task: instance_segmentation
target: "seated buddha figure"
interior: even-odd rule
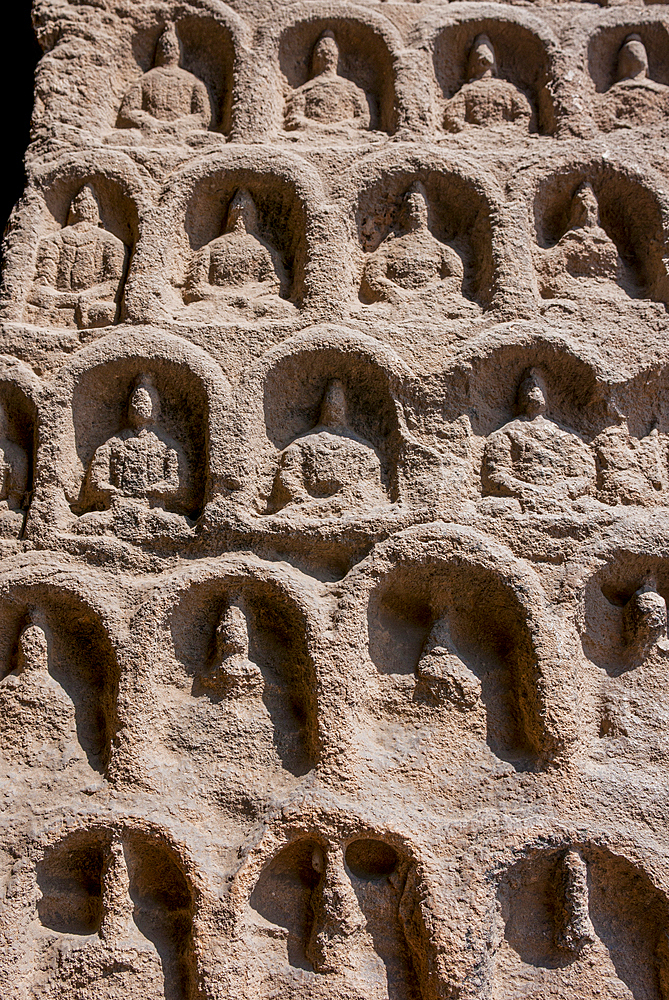
[[[650,575],[626,603],[623,609],[623,640],[629,656],[638,662],[643,662],[657,646],[666,653],[669,649],[669,643],[667,639],[667,608],[665,600],[658,591],[655,579]]]
[[[491,434],[485,445],[482,469],[482,480],[484,495],[517,498],[523,511],[559,512],[576,499],[595,492],[595,461],[590,449],[577,435],[545,416],[548,407],[546,386],[540,372],[532,368],[521,382],[517,397],[519,416]]]
[[[75,326],[82,329],[109,326],[117,320],[124,281],[129,259],[129,248],[116,236],[102,226],[98,201],[93,187],[87,183],[72,200],[66,226],[41,241],[37,250],[35,279],[28,301],[26,320],[63,326]]]
[[[195,253],[183,298],[187,303],[211,301],[217,304],[230,304],[241,307],[287,295],[289,288],[289,278],[279,252],[261,235],[255,203],[248,190],[239,189],[231,200],[223,233]]]
[[[353,82],[338,74],[339,50],[333,31],[326,30],[320,37],[314,48],[312,56],[312,78],[294,91],[287,101],[285,124],[287,131],[306,127],[328,129],[338,126],[346,126],[357,129],[370,129],[371,118],[369,96]]]
[[[275,507],[282,508],[292,504],[327,504],[332,509],[341,510],[359,503],[375,506],[387,500],[383,482],[381,460],[375,448],[350,428],[347,413],[346,395],[343,383],[338,379],[333,379],[326,388],[317,425],[309,432],[297,438],[280,453],[272,498]]]
[[[0,400],[0,537],[15,537],[19,535],[23,526],[24,510],[27,504],[27,495],[29,472],[28,456],[23,448],[8,438],[8,420],[5,405]]]
[[[417,292],[430,287],[441,287],[445,294],[461,292],[464,275],[463,261],[454,250],[434,237],[429,228],[429,208],[425,188],[417,181],[407,192],[396,226],[369,257],[365,265],[361,286],[362,297],[368,301],[387,301],[398,305]]]
[[[438,619],[434,623],[424,643],[416,670],[417,678],[422,685],[429,690],[432,700],[438,703],[452,703],[461,710],[471,709],[479,705],[481,694],[481,684],[478,678],[462,659],[453,641],[450,628],[446,619]]]
[[[539,287],[542,298],[602,298],[618,297],[623,293],[622,289],[633,285],[633,279],[615,244],[601,225],[598,201],[591,184],[586,181],[580,185],[573,196],[567,230],[552,248],[545,250],[538,250],[535,255]]]
[[[203,82],[180,66],[182,55],[180,42],[174,26],[170,24],[163,31],[158,41],[153,67],[127,92],[120,107],[117,122],[118,128],[136,128],[151,132],[184,132],[209,129],[212,119],[212,109],[208,91]]]
[[[616,423],[605,429],[594,442],[597,467],[598,499],[613,506],[618,504],[646,506],[669,505],[669,448],[666,435],[661,434],[657,426],[653,426],[648,434],[641,438],[635,437],[630,433],[626,419],[619,419]]]
[[[210,665],[201,678],[202,686],[216,694],[239,696],[260,691],[263,685],[263,676],[257,664],[250,660],[249,618],[245,599],[242,594],[233,594],[216,628],[214,653]]]
[[[84,487],[84,496],[89,506],[99,509],[111,510],[113,514],[121,515],[125,511],[140,511],[149,509],[187,511],[191,494],[188,465],[184,451],[157,423],[160,413],[160,398],[150,378],[143,374],[137,380],[130,396],[127,413],[128,426],[96,449],[88,470]],[[92,513],[82,516],[94,520],[100,516]]]
[[[602,98],[596,113],[600,127],[604,131],[658,123],[666,120],[669,113],[669,87],[653,80],[649,75],[649,64],[647,51],[640,35],[634,33],[627,36],[618,52],[617,67],[617,79]]]
[[[527,130],[535,130],[536,126],[533,108],[527,96],[511,82],[499,76],[494,46],[486,34],[479,34],[475,40],[468,57],[467,81],[449,101],[444,114],[444,129],[449,132],[461,132],[467,125],[490,126],[513,124]]]

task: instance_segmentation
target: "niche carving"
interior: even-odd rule
[[[5,382],[0,397],[0,538],[18,538],[22,534],[27,510],[32,496],[33,478],[33,457],[36,413],[34,405],[15,384]]]
[[[369,655],[379,674],[372,712],[383,718],[403,717],[407,723],[430,717],[452,728],[468,742],[486,743],[495,755],[514,764],[520,770],[527,768],[539,752],[543,742],[542,725],[527,691],[535,686],[536,658],[524,612],[512,592],[492,570],[468,563],[428,567],[419,565],[398,567],[371,595],[368,610]]]
[[[38,324],[85,329],[104,327],[117,323],[121,319],[122,296],[132,249],[137,237],[136,211],[114,182],[101,178],[93,178],[77,188],[76,181],[63,182],[47,195],[47,205],[52,218],[43,219],[42,236],[37,247],[34,278],[25,309],[25,321]]]
[[[138,830],[93,829],[74,832],[48,849],[37,868],[37,881],[41,896],[36,907],[43,929],[42,961],[47,965],[57,951],[59,974],[51,981],[55,997],[73,981],[80,986],[82,996],[94,988],[96,997],[113,999],[130,990],[149,1000],[192,1000],[195,995],[196,964],[192,932],[194,892],[176,852],[161,836]]]
[[[391,54],[381,34],[372,27],[350,19],[337,18],[299,23],[285,30],[280,41],[279,60],[285,83],[286,102],[285,127],[288,131],[313,130],[327,133],[366,130],[395,131],[397,121],[394,90],[394,72]]]
[[[256,755],[256,767],[277,767],[297,776],[307,773],[320,758],[320,740],[315,668],[307,647],[305,615],[292,600],[271,583],[239,577],[222,582],[214,580],[190,590],[172,614],[171,627],[176,655],[191,680],[192,711],[208,718],[204,743],[215,745],[218,758],[227,742],[236,763],[240,724],[248,729],[249,752]],[[187,740],[192,752],[202,753],[206,747],[192,745],[195,728],[187,711],[178,706],[171,730],[175,747]]]
[[[291,184],[278,177],[255,176],[250,170],[237,169],[202,180],[194,193],[187,209],[185,224],[189,247],[180,285],[183,301],[188,307],[188,316],[196,320],[208,320],[243,316],[250,318],[287,316],[294,305],[299,305],[306,292],[304,279],[306,218],[304,208]]]
[[[77,381],[73,399],[75,439],[79,473],[78,482],[68,498],[73,512],[78,515],[77,532],[92,535],[113,528],[123,538],[130,532],[135,537],[180,534],[187,525],[183,518],[196,519],[202,509],[207,472],[208,443],[206,437],[208,407],[205,389],[193,373],[184,366],[155,359],[128,358],[88,369]]]
[[[653,195],[636,182],[616,173],[593,170],[590,178],[580,173],[555,175],[538,186],[534,206],[538,245],[534,252],[539,289],[542,300],[569,299],[579,302],[623,302],[632,298],[649,298],[664,302],[667,297],[665,266],[661,262],[653,240],[662,238],[662,220]]]
[[[164,24],[157,38],[153,33],[139,34],[134,41],[133,49],[144,75],[129,87],[120,106],[116,123],[117,128],[140,130],[148,140],[168,137],[197,143],[197,133],[208,130],[228,133],[231,124],[232,91],[234,56],[232,37],[228,28],[212,18],[187,16],[177,22]]]
[[[119,669],[116,656],[105,628],[95,613],[74,595],[40,588],[17,587],[1,599],[3,619],[7,624],[2,634],[2,678],[0,682],[3,751],[9,759],[48,769],[61,769],[63,758],[85,759],[94,770],[106,773],[119,724],[117,716]]]
[[[476,305],[488,306],[493,292],[493,268],[488,208],[482,195],[465,178],[428,171],[416,175],[399,170],[366,187],[361,193],[356,209],[356,222],[363,255],[359,300],[367,305],[383,302],[410,308],[412,300],[424,309],[427,305],[448,317],[477,313]]]
[[[510,22],[488,19],[457,25],[443,30],[436,40],[433,57],[436,75],[445,101],[443,125],[446,132],[459,132],[468,127],[513,127],[534,133],[551,134],[555,128],[555,113],[551,96],[549,60],[545,43],[524,26]]]
[[[267,939],[274,939],[276,951],[286,965],[351,981],[356,996],[363,992],[390,1000],[420,1000],[422,994],[420,981],[425,945],[413,913],[419,905],[414,866],[405,853],[385,841],[367,835],[347,842],[318,835],[302,837],[283,849],[265,866],[249,899],[256,935],[267,949]]]
[[[264,394],[267,437],[276,450],[272,459],[271,483],[265,513],[316,515],[334,514],[358,507],[373,509],[397,497],[397,467],[400,442],[397,416],[384,373],[369,360],[332,350],[299,353],[282,360],[267,376]]]
[[[669,441],[663,416],[653,418],[649,428],[646,422],[647,412],[642,415],[642,422],[634,412],[627,418],[618,408],[614,407],[615,421],[599,434],[594,443],[596,453],[598,497],[602,502],[613,505],[663,506],[669,504]]]
[[[595,492],[595,460],[592,450],[575,431],[562,425],[547,415],[550,411],[550,396],[542,369],[533,367],[524,372],[518,387],[516,402],[517,417],[491,433],[485,444],[482,467],[482,485],[484,495],[514,499],[524,512],[550,512],[561,509],[569,509],[574,501]]]
[[[501,879],[497,897],[504,932],[495,957],[494,993],[501,998],[516,996],[520,982],[529,991],[536,989],[583,1000],[598,995],[630,995],[659,1000],[664,995],[660,985],[667,975],[666,927],[669,910],[666,898],[651,882],[645,872],[601,847],[575,845],[555,850],[535,850],[508,870]]]
[[[669,114],[669,59],[668,55],[669,34],[664,26],[657,24],[643,24],[602,29],[590,40],[588,56],[590,73],[597,92],[594,115],[600,129],[605,132],[623,128],[660,124],[666,121]]]

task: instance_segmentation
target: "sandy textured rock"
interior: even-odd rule
[[[420,3],[253,0],[33,0],[34,25],[41,44],[26,189],[5,233],[0,324],[0,996],[18,1000],[503,1000],[514,998],[669,1000],[669,634],[669,9],[664,3]]]

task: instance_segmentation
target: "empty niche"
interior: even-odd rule
[[[557,850],[537,850],[505,872],[499,883],[498,901],[504,934],[495,959],[495,995],[504,998],[535,989],[572,1000],[588,1000],[593,996],[632,996],[649,1000],[658,1000],[665,995],[660,983],[666,981],[667,969],[666,925],[669,914],[666,897],[652,883],[645,873],[625,859],[598,847],[577,845]]]
[[[282,316],[294,305],[300,305],[309,292],[307,284],[306,209],[292,183],[276,174],[260,175],[249,169],[234,169],[204,179],[197,186],[188,205],[185,221],[187,240],[183,258],[176,264],[181,274],[175,278],[193,318],[210,319],[243,313],[249,317]]]
[[[119,181],[101,174],[71,175],[58,177],[44,193],[45,208],[37,224],[38,235],[33,277],[25,299],[24,321],[40,325],[84,329],[107,327],[123,319],[123,292],[133,250],[138,238],[138,217],[136,205]]]
[[[139,33],[133,39],[133,57],[144,75],[128,86],[119,109],[116,125],[119,129],[143,128],[150,133],[163,132],[182,138],[192,132],[207,130],[228,134],[231,126],[234,56],[233,40],[229,28],[211,17],[187,16],[174,23],[167,23]]]
[[[4,468],[2,486],[0,490],[0,538],[15,538],[21,535],[33,490],[34,448],[35,440],[36,409],[34,404],[17,385],[8,381],[0,384],[0,460]]]
[[[425,943],[414,925],[415,887],[409,859],[391,845],[379,839],[365,837],[343,844],[315,836],[304,836],[281,850],[262,871],[249,900],[257,936],[281,941],[277,951],[289,966],[349,982],[356,996],[373,991],[373,995],[391,1000],[417,1000],[421,997],[419,974]]]
[[[279,361],[266,378],[264,390],[264,411],[267,436],[275,450],[268,479],[266,513],[301,510],[336,511],[363,505],[369,510],[398,498],[397,468],[400,443],[397,415],[386,373],[367,357],[325,348],[301,351]]]
[[[523,769],[534,760],[542,741],[541,721],[530,711],[528,691],[536,685],[536,660],[524,612],[510,590],[490,569],[465,563],[451,566],[404,566],[397,569],[372,594],[368,608],[369,655],[377,670],[379,684],[377,712],[388,718],[403,717],[406,722],[432,716],[435,708],[458,714],[456,724],[468,742],[486,742],[493,754]]]
[[[552,175],[539,184],[534,199],[534,215],[538,246],[534,251],[540,294],[543,299],[566,298],[582,301],[635,298],[648,298],[665,303],[669,291],[661,249],[664,239],[661,211],[655,196],[638,181],[614,170],[595,166],[589,170],[571,170]]]
[[[395,99],[393,58],[386,41],[374,27],[350,18],[324,18],[300,22],[282,32],[279,50],[279,63],[286,85],[286,129],[318,128],[328,130],[345,128],[378,130],[393,133],[398,125]]]
[[[445,101],[443,128],[449,132],[457,132],[470,125],[513,125],[533,133],[552,134],[556,126],[549,59],[545,43],[528,28],[510,21],[485,19],[465,22],[443,30],[437,38],[434,47],[433,58],[436,76]]]
[[[319,760],[320,747],[315,668],[307,647],[306,634],[307,623],[303,611],[274,585],[265,581],[238,578],[211,582],[191,588],[172,614],[171,627],[176,655],[191,680],[191,695],[199,701],[206,699],[210,707],[198,709],[208,715],[211,738],[219,749],[229,726],[238,735],[240,726],[246,729],[251,753],[257,755],[257,766],[281,767],[296,776],[307,773]],[[181,747],[188,738],[189,720],[185,717],[172,723],[172,739]],[[238,760],[236,749],[230,760]]]
[[[40,896],[36,908],[43,927],[66,940],[69,947],[61,948],[56,977],[46,954],[49,983],[46,996],[58,996],[66,984],[79,986],[76,997],[89,996],[88,989],[96,988],[95,996],[118,997],[123,989],[141,988],[142,997],[170,1000],[192,1000],[195,995],[196,966],[193,943],[194,892],[175,852],[161,837],[142,831],[99,828],[74,832],[46,850],[36,872]],[[123,962],[113,961],[122,948]],[[105,993],[96,991],[104,983]]]
[[[588,48],[588,67],[596,93],[594,115],[600,129],[607,132],[615,129],[657,124],[666,121],[669,111],[669,33],[664,25],[657,23],[641,23],[602,28],[591,37]]]
[[[484,307],[490,304],[494,288],[494,275],[489,207],[484,197],[471,183],[458,175],[425,170],[417,174],[408,169],[395,171],[368,186],[361,192],[356,209],[356,221],[363,257],[359,298],[365,305],[386,300],[396,305],[413,298],[456,315],[467,307],[466,299]]]
[[[2,736],[4,751],[10,757],[45,766],[60,766],[61,756],[71,752],[69,745],[74,739],[78,742],[92,768],[104,774],[108,765],[113,742],[119,727],[117,712],[119,668],[109,636],[97,615],[76,595],[50,588],[18,586],[1,599],[3,626],[0,634],[2,671],[0,694],[3,706]]]
[[[149,534],[167,532],[183,516],[193,519],[198,517],[204,504],[208,470],[208,403],[206,391],[201,381],[186,365],[155,358],[128,357],[90,368],[81,373],[72,396],[76,455],[72,455],[73,481],[67,497],[73,512],[80,517],[78,531],[102,531],[110,520],[141,519]]]

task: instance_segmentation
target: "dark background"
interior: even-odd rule
[[[0,91],[3,95],[4,134],[6,138],[3,144],[3,180],[0,186],[0,233],[4,231],[11,209],[22,193],[25,182],[23,158],[29,138],[29,130],[33,101],[33,84],[35,67],[41,52],[31,27],[31,0],[4,0],[2,17],[5,45],[3,57],[0,61]]]

